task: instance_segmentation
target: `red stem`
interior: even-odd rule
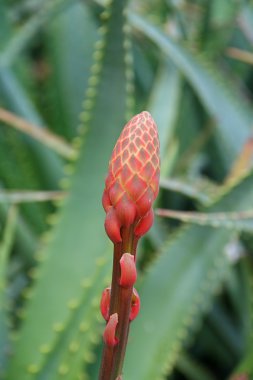
[[[134,236],[133,231],[134,225],[129,228],[122,228],[122,242],[114,245],[114,251],[113,268],[111,290],[110,315],[117,313],[118,315],[118,323],[116,331],[116,336],[118,340],[118,344],[114,347],[110,347],[105,344],[104,346],[100,371],[99,380],[114,380],[121,374],[122,370],[128,337],[129,329],[129,318],[131,306],[133,287],[129,287],[125,288],[119,285],[120,273],[120,259],[123,254],[127,252],[135,256],[138,239]]]

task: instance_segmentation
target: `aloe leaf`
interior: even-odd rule
[[[246,378],[250,379],[252,377],[253,373],[253,347],[251,346],[248,350],[243,360],[235,371],[233,376],[231,376],[231,380],[239,380],[243,378],[248,379]]]
[[[185,353],[182,353],[177,363],[177,369],[185,376],[190,380],[215,380],[215,379],[212,374],[211,374],[197,362],[194,361],[190,356]]]
[[[35,124],[41,126],[44,124],[34,107],[31,101],[15,75],[9,68],[4,68],[0,66],[0,96],[9,106],[12,111],[16,113]],[[39,167],[39,170],[45,184],[52,188],[57,188],[58,183],[63,174],[63,166],[61,161],[56,154],[51,151],[29,137],[30,138],[25,139],[26,142],[32,150],[35,157],[37,158],[38,162],[37,171]],[[36,174],[34,176],[36,179]]]
[[[253,374],[253,346],[252,331],[253,311],[253,307],[252,286],[253,282],[252,281],[253,277],[252,262],[250,257],[243,262],[243,267],[242,267],[244,275],[244,283],[243,285],[246,289],[245,295],[247,295],[242,299],[236,300],[243,309],[243,324],[245,337],[247,340],[247,348],[241,361],[237,367],[234,372],[234,376],[231,376],[231,380],[239,380],[243,376],[247,376],[251,378]]]
[[[148,380],[165,378],[165,374],[171,372],[184,343],[192,330],[196,328],[204,311],[210,306],[214,294],[220,287],[229,270],[228,258],[224,253],[232,234],[223,227],[217,230],[210,227],[191,226],[182,230],[169,244],[165,244],[160,256],[144,278],[141,285],[140,294],[142,302],[142,312],[137,320],[133,323],[130,339],[130,345],[127,355],[125,373],[128,377]],[[232,204],[235,210],[246,210],[253,200],[253,194],[252,190],[253,178],[252,173],[208,210],[214,212],[220,209],[229,210]],[[142,360],[137,360],[139,351],[142,353]]]
[[[50,111],[49,120],[55,131],[70,137],[76,136],[76,129],[79,123],[78,117],[81,111],[84,94],[87,87],[89,75],[89,70],[92,63],[92,55],[95,42],[97,38],[97,30],[95,20],[86,4],[78,2],[68,8],[68,12],[63,12],[56,17],[49,26],[47,39],[48,43],[48,57],[52,67],[52,72],[49,79],[48,88],[48,97],[50,100],[49,109]],[[66,50],[66,43],[68,47]]]
[[[11,110],[35,124],[42,126],[44,124],[34,107],[31,101],[22,87],[10,66],[10,65],[17,55],[27,46],[34,36],[46,22],[50,20],[68,5],[73,3],[66,0],[61,0],[53,3],[50,1],[45,2],[39,11],[26,23],[19,30],[6,45],[6,48],[0,53],[0,93],[1,97]],[[52,188],[56,188],[59,180],[62,176],[62,164],[58,157],[53,154],[45,148],[27,138],[26,141],[33,151],[33,153],[38,161],[40,166],[39,171],[44,177],[45,182]]]
[[[38,243],[37,240],[37,236],[35,236],[32,232],[27,223],[21,215],[20,214],[17,216],[16,235],[16,241],[22,255],[26,258],[27,262],[31,261],[36,248]],[[3,203],[2,205],[0,202],[0,208],[1,220],[6,220],[8,213],[9,206],[8,205]]]
[[[165,178],[160,178],[160,187],[167,190],[173,191],[191,198],[195,200],[204,205],[209,203],[212,201],[212,197],[211,192],[217,191],[216,185],[199,180],[197,184],[193,185],[187,182],[180,179],[172,178],[167,179]]]
[[[228,168],[230,164],[240,152],[244,143],[250,135],[250,128],[252,117],[252,113],[245,107],[241,103],[234,93],[233,88],[229,94],[228,86],[219,76],[217,72],[210,63],[207,64],[203,58],[196,54],[192,54],[189,50],[175,42],[157,28],[144,19],[132,13],[130,16],[130,21],[134,28],[142,33],[152,40],[176,65],[182,72],[193,87],[209,114],[216,122],[215,134],[222,151],[222,156]]]
[[[7,323],[7,312],[6,314],[7,304],[6,288],[7,284],[7,272],[9,256],[11,251],[14,240],[17,218],[17,209],[13,206],[9,209],[6,224],[0,244],[0,376],[2,375],[6,365],[6,359],[9,352],[9,341]]]
[[[180,75],[176,67],[169,62],[165,60],[162,63],[155,80],[149,101],[149,109],[159,129],[160,149],[161,160],[163,165],[165,166],[164,160],[173,136],[173,130],[175,126],[175,122],[179,108],[179,104],[181,89],[181,80]],[[162,167],[162,174],[164,171]]]
[[[21,377],[25,380],[40,379],[55,379],[61,372],[63,359],[68,353],[71,341],[78,337],[79,323],[74,323],[75,319],[82,317],[84,323],[81,349],[79,353],[69,357],[67,365],[71,371],[65,374],[65,379],[71,380],[79,376],[83,366],[83,356],[89,352],[89,346],[92,340],[90,333],[96,334],[97,326],[96,313],[93,313],[94,305],[98,308],[100,293],[104,284],[103,278],[110,270],[105,266],[105,273],[94,277],[97,270],[97,259],[107,256],[106,239],[103,227],[104,215],[101,205],[101,198],[108,159],[114,143],[125,121],[127,97],[126,84],[131,72],[126,69],[126,37],[123,28],[125,22],[123,14],[124,6],[123,2],[114,0],[104,16],[109,17],[107,27],[102,28],[103,39],[97,43],[96,60],[91,70],[92,74],[89,82],[91,86],[88,90],[83,117],[85,121],[86,133],[84,139],[81,143],[80,154],[76,164],[75,173],[71,179],[72,183],[69,194],[62,209],[47,248],[42,254],[43,261],[40,268],[40,274],[32,290],[33,294],[26,307],[26,316],[21,329],[19,338],[14,347],[14,356],[10,363],[7,379]],[[108,87],[111,91],[108,97]]]
[[[61,0],[53,2],[47,1],[43,3],[40,9],[36,12],[34,16],[29,19],[9,40],[5,47],[2,51],[0,57],[0,62],[1,66],[6,67],[11,66],[11,65],[19,55],[28,45],[34,36],[38,33],[42,26],[52,19],[56,14],[62,10],[64,10],[68,3],[73,3],[73,1],[67,0]]]
[[[244,342],[242,336],[236,327],[237,327],[234,322],[230,316],[226,314],[225,308],[218,300],[210,312],[207,318],[208,320],[207,324],[212,334],[216,336],[217,338],[225,348],[227,352],[234,360],[238,360],[243,353],[244,349]]]
[[[253,44],[253,29],[252,25],[253,15],[253,9],[252,4],[248,4],[244,6],[240,15],[239,14],[238,22],[240,27],[251,44]]]
[[[67,193],[62,191],[10,191],[6,191],[0,190],[0,203],[18,203],[43,202],[53,200],[60,200],[67,196]]]
[[[79,297],[69,302],[69,306],[70,312],[64,326],[56,325],[56,333],[51,345],[45,344],[40,347],[43,354],[43,361],[41,367],[35,378],[39,380],[46,379],[61,379],[63,375],[68,379],[73,379],[82,374],[82,367],[89,362],[89,359],[92,354],[93,347],[101,338],[101,325],[97,325],[101,320],[99,309],[101,287],[105,287],[108,280],[108,273],[111,266],[109,259],[110,255],[110,251],[106,249],[105,253],[108,257],[96,261],[96,269],[92,278],[84,280],[82,286],[83,290]],[[34,369],[31,365],[30,370]]]
[[[7,15],[7,9],[6,5],[2,0],[0,3],[0,23],[1,27],[0,42],[0,48],[2,48],[5,44],[9,37],[11,33],[11,28],[10,21]]]
[[[36,125],[29,122],[24,119],[19,117],[8,111],[0,107],[0,121],[1,121],[10,127],[14,128],[20,131],[45,145],[64,157],[68,159],[72,159],[75,155],[75,151],[63,138],[58,136],[51,132],[47,129],[41,128]]]
[[[30,153],[20,139],[16,131],[9,130],[5,134],[0,126],[0,158],[1,184],[1,189],[8,189],[12,188],[16,189],[25,187],[30,189],[34,189],[44,185],[40,185],[38,176],[35,177],[31,174],[34,173],[36,168],[34,157]],[[28,205],[22,205],[19,212],[26,221],[27,225],[30,225],[30,229],[36,234],[44,230],[45,228],[45,217],[48,211],[46,204],[41,207],[37,204],[32,204]],[[9,203],[6,198],[4,202]],[[37,174],[39,174],[37,167]],[[0,211],[2,215],[1,209]]]
[[[218,25],[226,25],[226,23],[233,22],[237,14],[239,9],[239,8],[243,6],[239,3],[234,3],[233,6],[228,6],[232,4],[229,4],[224,0],[219,1],[215,0],[213,3],[212,10],[212,21]]]
[[[181,221],[187,223],[202,225],[207,225],[217,228],[224,227],[236,231],[253,232],[253,210],[248,210],[244,212],[240,211],[236,212],[223,212],[211,213],[191,212],[187,212],[171,210],[163,209],[157,209],[156,214],[162,217],[165,217]]]

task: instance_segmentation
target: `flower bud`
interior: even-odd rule
[[[102,294],[101,300],[100,303],[100,307],[101,313],[104,319],[107,321],[109,320],[109,315],[110,301],[110,297],[111,289],[112,288],[108,287],[106,288],[105,288]]]
[[[134,256],[129,253],[124,253],[121,258],[120,260],[120,264],[121,272],[119,284],[123,287],[131,287],[135,283],[137,276],[137,274],[135,260]]]
[[[159,142],[156,124],[148,112],[144,111],[131,119],[124,128],[115,146],[109,163],[108,174],[106,179],[102,202],[106,213],[105,228],[110,239],[115,243],[121,242],[121,227],[128,227],[134,223],[136,226],[134,232],[137,236],[141,236],[148,231],[153,222],[152,205],[158,194],[159,188],[160,161],[159,156]]]
[[[118,342],[118,340],[115,335],[118,322],[118,315],[119,314],[115,313],[110,316],[110,317],[105,328],[103,336],[105,344],[109,346],[110,347],[114,347]]]

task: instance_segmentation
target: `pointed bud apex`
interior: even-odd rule
[[[109,346],[110,347],[114,347],[118,342],[118,340],[115,335],[118,322],[118,315],[119,314],[115,313],[111,315],[107,324],[105,328],[103,336],[105,344]]]
[[[134,256],[129,253],[124,253],[121,258],[120,261],[121,274],[119,284],[123,287],[131,287],[135,283],[137,276],[137,274],[135,260]]]
[[[108,287],[106,288],[105,288],[102,294],[100,305],[101,315],[102,313],[103,318],[107,321],[109,320],[109,316],[110,300],[111,289],[112,288]]]
[[[140,308],[140,298],[135,288],[133,290],[132,299],[130,315],[129,317],[130,321],[134,320],[137,316],[139,312]]]
[[[153,221],[151,213],[152,205],[158,194],[159,186],[160,163],[159,154],[159,144],[157,126],[149,113],[145,111],[131,118],[124,128],[115,146],[109,163],[108,174],[105,183],[105,188],[103,196],[103,206],[107,214],[105,224],[106,232],[113,243],[117,243],[121,241],[120,231],[121,227],[128,227],[133,224],[137,224],[136,232],[141,236],[149,229]]]

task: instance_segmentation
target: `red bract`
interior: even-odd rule
[[[159,186],[160,163],[159,154],[159,143],[157,127],[151,116],[146,110],[131,119],[124,128],[114,148],[109,165],[108,174],[105,183],[105,189],[103,195],[103,206],[106,212],[105,229],[110,239],[115,243],[122,241],[121,231],[121,227],[125,227],[134,226],[134,232],[135,236],[140,237],[148,231],[153,222],[153,216],[152,205],[158,194]]]
[[[108,287],[106,288],[105,288],[102,294],[101,300],[100,303],[100,307],[101,313],[103,317],[107,322],[109,318],[110,296],[111,290],[111,289],[112,288]]]
[[[135,282],[137,278],[137,274],[135,260],[134,256],[129,253],[124,253],[121,258],[120,261],[121,272],[119,284],[123,287],[132,287]]]
[[[115,313],[110,316],[110,317],[105,328],[103,336],[105,344],[110,347],[114,347],[118,342],[118,340],[115,335],[118,322],[118,315],[119,314]]]

